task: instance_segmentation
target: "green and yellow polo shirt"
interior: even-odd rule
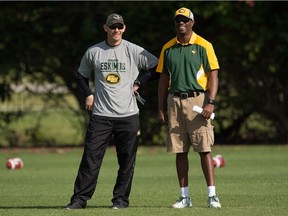
[[[181,45],[176,36],[172,39],[163,46],[159,59],[158,65],[156,71],[160,73],[166,74],[170,76],[170,86],[169,93],[176,92],[204,91],[208,88],[209,78],[209,73],[211,70],[215,70],[219,69],[218,61],[213,48],[212,44],[200,36],[193,32],[189,42],[187,45]]]

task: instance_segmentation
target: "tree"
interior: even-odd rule
[[[108,13],[117,12],[124,15],[125,21],[128,27],[124,37],[129,40],[146,48],[157,56],[165,42],[175,36],[173,17],[175,10],[182,6],[191,8],[194,13],[196,21],[194,28],[195,32],[212,42],[220,63],[220,86],[217,101],[215,125],[217,142],[226,143],[260,142],[265,143],[272,142],[287,143],[287,133],[288,129],[287,116],[287,77],[285,73],[286,64],[287,27],[286,23],[287,15],[285,10],[286,2],[255,2],[251,1],[219,2],[121,2],[114,1],[110,2],[1,2],[0,16],[1,20],[0,27],[1,32],[0,47],[0,101],[8,100],[12,93],[11,83],[21,83],[25,77],[25,82],[36,85],[53,84],[48,93],[42,95],[44,100],[53,100],[55,104],[65,104],[62,94],[52,94],[54,88],[65,86],[70,93],[74,95],[80,107],[84,108],[84,102],[83,97],[75,82],[75,75],[82,56],[87,48],[105,38],[102,26]],[[141,95],[148,100],[145,106],[140,106],[143,143],[164,143],[165,129],[157,123],[157,83],[153,82],[150,88],[140,89]],[[21,117],[24,113],[0,113],[7,124],[17,117]],[[79,116],[83,126],[88,114],[83,110],[74,109],[75,113]]]
[[[234,133],[228,142],[234,140],[238,137],[239,143],[251,139],[255,142],[268,142],[287,143],[288,121],[287,100],[288,96],[287,79],[285,68],[287,68],[287,56],[285,48],[288,42],[288,27],[285,23],[288,17],[284,9],[287,5],[287,2],[257,2],[253,5],[246,4],[242,2],[232,4],[227,2],[219,5],[219,12],[221,7],[226,9],[217,15],[217,32],[224,36],[216,38],[216,49],[220,51],[221,62],[224,67],[223,75],[220,88],[221,102],[219,109],[225,110],[230,107],[230,114],[225,113],[220,117],[221,121],[228,118],[232,119],[230,126],[226,127],[220,122],[223,136],[228,137]],[[251,122],[253,118],[258,124],[258,128],[267,123],[266,130],[262,131],[255,130],[255,125],[251,127]]]

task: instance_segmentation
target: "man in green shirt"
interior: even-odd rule
[[[219,65],[212,44],[195,33],[192,29],[195,22],[193,13],[188,8],[181,8],[176,11],[174,18],[177,36],[165,44],[162,49],[156,71],[161,73],[158,89],[158,102],[159,116],[161,123],[168,124],[169,131],[167,137],[167,150],[176,154],[176,165],[180,189],[180,197],[175,204],[172,205],[173,208],[181,208],[192,207],[192,203],[189,196],[188,179],[188,172],[189,168],[188,157],[188,153],[191,145],[195,152],[199,153],[203,172],[205,177],[208,189],[208,207],[215,208],[221,208],[221,205],[216,195],[213,160],[211,154],[211,147],[214,143],[214,135],[213,128],[210,117],[214,110],[216,96],[218,88],[218,73]],[[200,106],[204,109],[201,114],[191,111],[194,105]],[[167,112],[165,110],[167,104]]]

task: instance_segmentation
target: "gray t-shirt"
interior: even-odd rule
[[[95,115],[110,117],[126,117],[138,114],[139,110],[137,104],[136,99],[133,93],[133,85],[141,70],[146,70],[155,67],[159,60],[153,55],[143,48],[128,41],[122,40],[121,44],[115,47],[111,47],[104,41],[97,44],[89,48],[86,52],[81,61],[78,71],[82,76],[89,78],[94,77],[95,92],[94,93],[94,106],[92,114]]]

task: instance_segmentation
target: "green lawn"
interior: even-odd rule
[[[113,188],[117,170],[117,162],[114,148],[108,149],[104,160],[95,194],[88,204],[87,208],[83,210],[67,211],[62,209],[69,201],[73,189],[73,185],[82,153],[82,148],[50,149],[0,150],[0,216],[7,216],[26,216],[77,215],[103,215],[108,216],[112,215],[139,216],[199,215],[203,216],[208,215],[226,215],[230,216],[245,215],[287,215],[288,207],[287,203],[288,197],[288,146],[215,146],[214,154],[222,154],[226,161],[226,166],[215,170],[216,175],[217,193],[223,207],[219,210],[206,208],[207,192],[197,153],[190,152],[190,193],[193,204],[192,209],[173,209],[169,207],[179,196],[175,167],[175,158],[173,154],[166,153],[165,149],[160,147],[140,147],[138,152],[135,175],[130,200],[130,208],[119,210],[110,209]],[[20,170],[6,170],[6,161],[8,157],[21,157],[24,162],[24,168]]]

